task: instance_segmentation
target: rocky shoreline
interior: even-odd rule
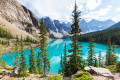
[[[43,78],[44,77],[40,77],[42,76],[38,74],[30,74],[28,70],[28,72],[30,76],[26,77],[17,77],[19,68],[15,68],[12,66],[7,67],[10,69],[0,69],[0,73],[1,71],[0,76],[0,80],[44,80],[49,77],[51,76],[55,76],[53,75],[48,74],[47,76]],[[85,67],[85,71],[91,73],[91,75],[94,79],[95,80],[120,80],[120,73],[112,73],[107,69],[103,68],[91,67]],[[62,80],[73,80],[76,76],[78,73],[82,73],[82,71],[78,71],[78,72],[70,77],[63,77],[62,75],[58,75],[61,76]]]

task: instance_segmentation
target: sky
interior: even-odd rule
[[[56,20],[56,19],[61,21],[64,22],[70,22],[71,20],[71,18],[72,12],[74,8],[74,4],[75,0],[18,0],[20,3],[29,9],[39,18],[45,17],[47,16],[51,18],[52,20]],[[120,20],[120,0],[76,0],[79,12],[80,11],[82,11],[81,16],[81,18],[87,20],[85,21],[89,21],[93,19],[94,19],[102,21],[104,21],[108,19],[110,19],[116,22],[119,22]]]

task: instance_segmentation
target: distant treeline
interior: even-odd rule
[[[22,41],[29,43],[32,43],[37,44],[38,42],[38,41],[33,39],[28,36]],[[19,41],[18,36],[16,36],[17,42],[20,42],[20,39]]]
[[[114,29],[107,29],[102,31],[94,32],[86,34],[84,34],[80,37],[79,38],[78,40],[82,42],[88,42],[89,40],[90,35],[92,35],[95,41],[95,42],[100,43],[106,44],[108,40],[109,37],[111,41],[111,42],[115,42],[115,44],[119,45],[120,43],[120,28],[116,28]]]
[[[0,44],[5,45],[6,45],[10,46],[10,42],[9,41],[1,40],[0,38]]]
[[[13,37],[13,35],[11,33],[4,29],[0,27],[0,37],[10,39],[14,38]],[[0,26],[1,26],[1,25],[0,24]]]

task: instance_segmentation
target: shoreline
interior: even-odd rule
[[[14,50],[10,49],[11,47],[12,49],[12,45],[8,47],[3,49],[3,52],[2,50],[0,54],[2,55],[3,54],[7,54],[15,52]],[[32,48],[31,47],[35,49],[38,48],[37,45],[38,44],[33,44],[31,45],[26,45],[24,46],[24,50],[28,50]],[[55,39],[48,38],[48,42],[52,41],[53,40]]]
[[[15,51],[9,48],[10,47],[12,48],[12,45],[10,46],[8,48],[6,48],[2,51],[1,52],[0,54],[7,54],[15,52]],[[30,45],[26,45],[24,46],[24,50],[28,50],[32,48],[31,47],[35,49],[38,48],[37,44],[34,44]],[[48,37],[48,42],[50,42],[55,39],[49,38]],[[115,45],[115,47],[120,49],[120,45]],[[101,44],[105,45],[107,44],[99,43],[97,44]]]

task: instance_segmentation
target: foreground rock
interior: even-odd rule
[[[91,67],[85,67],[84,70],[94,75],[96,75],[103,76],[110,79],[115,80],[114,78],[114,74],[113,76],[112,74],[108,69],[102,68],[98,68],[90,66]]]

